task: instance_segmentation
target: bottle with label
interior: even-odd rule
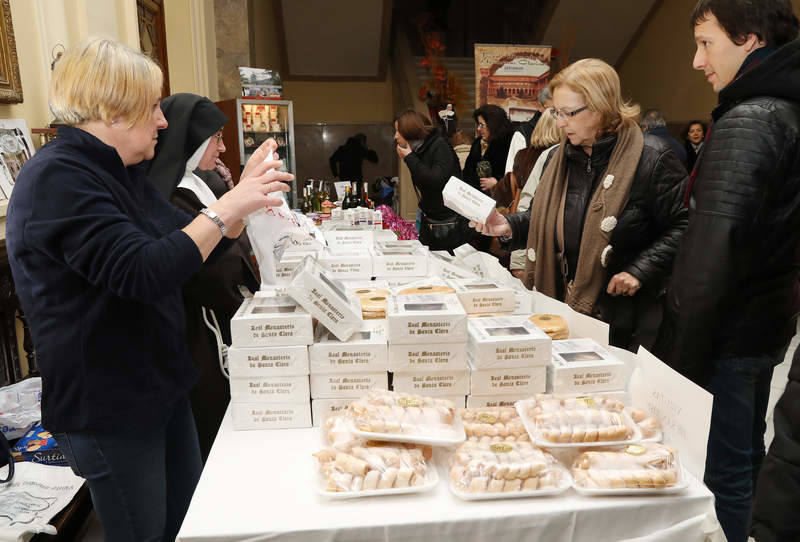
[[[321,210],[321,206],[320,195],[318,191],[314,190],[313,189],[312,196],[312,211],[319,213]]]
[[[379,210],[373,210],[373,229],[378,230],[382,230],[383,228],[382,212]]]
[[[348,185],[345,189],[345,195],[343,199],[342,206],[343,209],[351,209],[352,207],[351,196],[351,191],[349,186]]]
[[[359,203],[357,183],[351,181],[351,187],[350,191],[351,195],[351,208],[357,208],[361,205]]]
[[[372,209],[374,206],[372,202],[368,196],[368,183],[363,181],[362,202],[363,206],[368,209]]]

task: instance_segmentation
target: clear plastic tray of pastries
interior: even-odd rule
[[[461,445],[450,457],[448,474],[451,491],[459,498],[470,500],[526,497],[558,494],[572,486],[572,480],[568,470],[557,461],[551,454],[528,442],[489,442],[473,437]]]
[[[516,408],[534,444],[548,448],[567,447],[619,445],[637,442],[642,438],[640,430],[624,410],[625,406],[621,401],[608,397],[587,395],[577,396],[563,396],[547,394],[537,394],[534,398],[517,402]]]
[[[372,390],[366,395],[350,404],[346,412],[354,434],[365,439],[383,440],[444,446],[458,444],[466,440],[461,418],[457,415],[455,404],[449,400],[407,393],[378,390]]]
[[[485,408],[464,408],[459,411],[461,416],[465,432],[468,438],[474,437],[481,439],[487,437],[492,440],[496,437],[504,441],[530,441],[530,438],[518,413],[514,407],[489,407]]]
[[[651,493],[670,493],[680,491],[689,485],[680,465],[677,451],[668,446],[653,442],[644,442],[615,448],[608,448],[585,451],[574,460],[572,468],[575,489],[580,493],[590,495],[601,495]]]
[[[633,407],[626,407],[624,410],[637,425],[641,433],[641,441],[661,442],[663,438],[663,432],[661,424],[657,419],[646,412],[640,409]]]
[[[431,461],[432,449],[427,446],[401,443],[355,440],[346,448],[338,448],[330,447],[313,454],[317,461],[320,475],[319,480],[318,493],[330,498],[337,499],[421,492],[433,488],[438,482],[438,473]]]

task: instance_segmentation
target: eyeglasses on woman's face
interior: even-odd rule
[[[223,132],[224,131],[220,130],[219,131],[212,135],[211,137],[215,139],[217,144],[221,144],[223,141]]]
[[[577,109],[569,111],[562,109],[549,108],[550,115],[556,120],[566,121],[571,119],[580,113],[588,109],[588,105],[585,105]]]

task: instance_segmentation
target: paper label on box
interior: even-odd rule
[[[468,395],[466,403],[468,408],[486,408],[509,407],[513,407],[517,401],[530,398],[530,394],[525,393],[521,394],[509,394],[473,395]]]
[[[504,369],[471,370],[471,377],[470,394],[475,395],[524,394],[540,393],[546,391],[547,367],[529,367]]]
[[[432,396],[438,396],[467,395],[469,387],[469,371],[432,371],[430,372],[394,372],[393,377],[393,389],[397,391]]]
[[[287,403],[307,401],[309,397],[309,380],[307,375],[301,376],[247,377],[230,379],[231,402],[237,402],[254,403],[258,402],[281,403]]]
[[[314,374],[310,378],[311,395],[313,399],[336,398],[359,398],[371,389],[388,389],[388,375],[386,371],[371,373]]]
[[[493,318],[471,318],[468,325],[469,333],[468,353],[476,369],[496,368],[501,367],[507,368],[541,366],[547,366],[551,358],[551,339],[540,329],[523,316],[510,316]]]
[[[313,343],[313,333],[311,317],[308,313],[292,299],[287,296],[261,298],[246,299],[231,320],[231,333],[233,346],[253,346],[305,345]]]
[[[312,421],[314,427],[320,426],[321,423],[330,416],[342,414],[353,400],[352,398],[340,398],[336,399],[313,399],[311,403],[312,415]]]
[[[471,280],[450,280],[451,283],[465,310],[469,314],[491,312],[512,312],[515,307],[515,295],[512,289],[491,281]]]
[[[332,277],[340,279],[344,278],[353,279],[370,279],[373,275],[373,268],[371,255],[367,252],[358,253],[348,252],[333,252],[327,251],[319,256],[318,260],[321,266],[327,270]]]
[[[591,339],[571,339],[569,340],[553,341],[553,357],[549,368],[550,374],[548,390],[557,393],[573,393],[620,390],[625,388],[627,371],[625,363],[611,355],[608,351]]]
[[[458,343],[437,343],[422,345],[415,345],[393,344],[389,345],[389,370],[395,372],[462,371],[467,368],[467,345],[463,342]]]
[[[330,248],[334,250],[343,250],[354,251],[352,250],[364,251],[370,248],[374,245],[374,234],[372,230],[357,229],[347,230],[333,230],[324,232],[324,236]]]
[[[427,275],[428,271],[428,259],[426,250],[418,248],[391,248],[389,243],[379,248],[377,247],[372,251],[373,265],[373,272],[376,277],[422,277]]]
[[[388,339],[390,344],[405,344],[459,342],[465,341],[467,333],[466,314],[457,297],[453,294],[433,294],[429,295],[411,295],[391,296],[388,301],[387,308],[387,317],[389,328]]]
[[[311,427],[311,412],[310,405],[308,401],[302,403],[270,404],[248,403],[230,403],[233,430],[241,430],[279,429],[296,428],[304,428]]]
[[[308,347],[304,346],[249,347],[237,347],[233,346],[228,349],[228,364],[231,377],[261,377],[291,375],[307,375],[309,371]]]
[[[309,347],[310,370],[312,374],[367,372],[375,372],[386,371],[388,367],[388,357],[385,322],[381,320],[365,321],[364,326],[356,332],[345,342],[340,341],[323,327],[319,327],[314,344]]]

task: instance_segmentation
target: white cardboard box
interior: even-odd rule
[[[377,242],[394,241],[398,241],[397,236],[392,230],[388,229],[378,229],[374,231],[374,241]]]
[[[266,298],[271,297],[284,296],[288,295],[286,292],[286,285],[269,285],[261,284],[259,290],[253,294],[253,297],[258,298]]]
[[[245,300],[231,320],[231,328],[232,344],[239,347],[249,346],[307,345],[313,343],[313,332],[311,315],[287,295],[278,297],[252,298]]]
[[[472,221],[484,224],[492,211],[497,203],[492,198],[455,177],[451,177],[446,184],[442,193],[442,197],[444,205]]]
[[[364,251],[370,248],[374,245],[374,231],[358,228],[344,228],[333,230],[325,231],[324,236],[328,245],[332,250],[343,251]]]
[[[471,369],[470,378],[470,395],[511,395],[543,393],[547,386],[547,366],[541,366],[537,367],[501,368],[478,370]]]
[[[357,296],[348,293],[342,284],[331,276],[313,259],[308,256],[296,270],[291,282],[287,289],[289,295],[311,314],[323,325],[341,340],[346,340],[361,327],[363,321],[360,301]]]
[[[381,245],[377,245],[372,251],[373,275],[377,277],[423,277],[427,275],[428,271],[428,260],[427,251],[421,248],[381,248]]]
[[[467,346],[465,341],[455,343],[405,344],[392,344],[388,346],[389,370],[393,372],[420,372],[443,371],[462,371],[467,369]]]
[[[469,389],[469,371],[465,370],[453,371],[399,372],[393,373],[393,391],[412,393],[430,396],[463,396],[467,394]]]
[[[385,370],[380,372],[364,373],[311,374],[310,378],[311,394],[312,399],[341,398],[359,398],[371,389],[388,389],[388,374]]]
[[[330,276],[339,279],[354,279],[369,280],[373,275],[373,263],[371,253],[364,251],[334,251],[327,249],[318,255],[318,260],[321,266],[327,270]]]
[[[626,388],[626,364],[612,355],[607,350],[591,339],[584,338],[553,341],[552,361],[548,369],[548,392],[557,393],[581,393],[622,390]]]
[[[288,284],[295,270],[306,256],[317,256],[317,252],[298,251],[296,252],[285,252],[280,262],[276,266],[275,276],[276,284],[281,285]]]
[[[471,395],[467,396],[466,403],[467,408],[485,408],[508,407],[513,407],[518,400],[529,399],[531,395],[527,394],[493,394],[489,395]]]
[[[477,278],[477,276],[466,268],[458,264],[459,260],[450,255],[446,252],[440,251],[431,251],[429,254],[429,263],[428,265],[430,274],[439,276],[445,279],[464,279]]]
[[[308,401],[310,394],[309,379],[307,375],[295,376],[253,377],[230,378],[231,402],[242,403],[256,403],[260,402],[271,403],[296,403]]]
[[[300,403],[271,404],[263,403],[230,403],[233,428],[237,430],[284,429],[291,428],[304,428],[311,427],[311,417],[310,402]]]
[[[340,398],[336,399],[312,399],[311,404],[312,418],[313,426],[318,427],[326,419],[330,416],[342,413],[346,408],[354,399],[352,398]]]
[[[388,349],[386,340],[386,326],[384,320],[364,321],[361,328],[357,331],[346,341],[340,341],[326,329],[322,326],[318,326],[315,341],[308,349],[311,374],[349,373],[360,372],[385,372],[388,368]]]
[[[388,299],[387,309],[388,331],[388,340],[390,344],[423,344],[453,342],[465,342],[467,338],[467,318],[459,299],[453,294],[433,294],[431,295],[414,295],[392,296]]]
[[[551,338],[523,315],[491,318],[473,318],[468,320],[469,337],[468,342],[468,353],[476,369],[484,369],[547,366],[551,358]]]
[[[419,240],[415,239],[401,240],[397,239],[395,234],[394,239],[390,239],[382,238],[376,234],[375,239],[375,248],[382,250],[410,250],[419,249],[428,250]],[[381,230],[384,231],[392,231],[390,230]]]
[[[309,375],[309,361],[308,348],[304,346],[247,347],[232,346],[228,350],[228,364],[231,378],[250,377],[263,377],[297,375]]]
[[[481,279],[458,279],[448,281],[455,290],[467,314],[494,312],[512,312],[515,307],[515,293],[511,288],[494,281]]]

